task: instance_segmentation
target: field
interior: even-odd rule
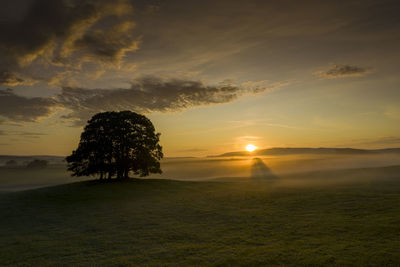
[[[275,181],[246,178],[229,178],[210,181],[180,181],[156,179],[133,179],[123,182],[102,183],[94,181],[85,181],[25,191],[0,193],[0,266],[53,266],[84,265],[123,266],[127,265],[154,266],[185,266],[208,265],[214,266],[315,265],[354,265],[395,266],[400,264],[400,166],[387,167],[321,171],[282,175]]]

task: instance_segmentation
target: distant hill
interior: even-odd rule
[[[278,155],[284,155],[307,154],[352,154],[356,155],[365,154],[391,153],[400,153],[400,148],[375,149],[375,150],[360,149],[348,148],[271,148],[265,149],[257,150],[253,152],[242,151],[230,152],[218,155],[208,156],[209,157],[221,157],[244,156],[257,156]]]

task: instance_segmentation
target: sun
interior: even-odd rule
[[[246,146],[246,150],[249,152],[251,152],[257,149],[257,147],[251,144],[249,144]]]

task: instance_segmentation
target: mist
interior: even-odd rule
[[[349,183],[357,181],[366,181],[370,178],[377,179],[382,179],[388,169],[376,169],[381,167],[392,166],[400,166],[400,154],[392,153],[385,154],[361,155],[342,155],[338,154],[332,155],[297,155],[229,157],[207,158],[166,158],[161,161],[162,175],[154,174],[144,179],[165,179],[199,181],[222,181],[226,180],[233,181],[274,181],[276,185],[287,186],[312,185],[328,185],[334,183]],[[0,161],[0,191],[17,191],[87,180],[96,177],[72,177],[66,170],[66,164],[61,157],[37,157],[48,161],[49,165],[44,168],[28,169],[25,165],[35,157],[2,157]],[[13,160],[17,163],[13,166],[6,166],[6,161]]]
[[[163,175],[153,175],[152,178],[161,178],[189,180],[205,180],[224,177],[251,177],[254,170],[254,165],[263,165],[264,175],[274,174],[279,176],[297,173],[327,170],[379,167],[396,165],[400,165],[400,154],[389,154],[365,155],[295,155],[275,156],[239,157],[205,158],[175,158],[171,159],[167,158],[161,161],[163,171]]]

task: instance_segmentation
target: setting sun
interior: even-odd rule
[[[251,144],[249,144],[246,146],[246,150],[249,152],[251,152],[257,149],[257,147]]]

